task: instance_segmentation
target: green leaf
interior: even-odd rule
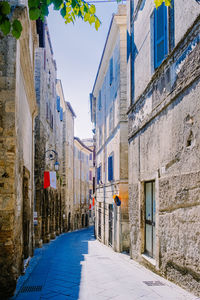
[[[0,28],[4,35],[6,35],[10,32],[11,26],[10,21],[7,19],[6,19],[0,24]]]
[[[36,8],[30,8],[29,11],[29,16],[31,20],[36,20],[40,17],[40,13],[41,13],[40,9]]]
[[[89,9],[89,10],[91,14],[95,14],[96,10],[95,6],[93,5],[91,5]]]
[[[60,11],[61,16],[64,18],[66,14],[66,5],[64,5],[64,6]]]
[[[4,1],[0,3],[0,9],[2,14],[7,15],[10,13],[10,6],[8,2]]]
[[[40,0],[28,0],[28,4],[29,8],[38,8],[39,4],[40,4]]]
[[[84,4],[84,12],[88,13],[89,9],[88,4]]]
[[[92,15],[89,19],[89,21],[90,25],[95,22],[95,16]]]
[[[154,0],[154,1],[156,8],[157,8],[162,5],[163,1],[164,0]]]
[[[63,2],[63,0],[53,0],[54,8],[54,10],[59,10],[61,5]]]
[[[44,16],[48,16],[49,13],[48,6],[44,4],[41,6],[41,14]]]
[[[22,31],[22,26],[20,21],[16,19],[15,19],[12,24],[12,26],[13,30],[17,31],[21,33]]]
[[[97,18],[95,22],[95,29],[98,30],[100,26],[100,22],[98,18]]]
[[[71,3],[72,8],[74,8],[76,5],[76,0],[72,0]]]
[[[167,6],[171,6],[171,0],[165,0],[165,5]]]

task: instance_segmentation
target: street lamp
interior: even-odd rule
[[[46,150],[45,153],[45,158],[48,158],[50,160],[55,160],[54,167],[55,171],[58,171],[59,169],[59,165],[60,165],[58,161],[58,154],[55,150],[51,149],[52,150]]]
[[[58,171],[59,169],[59,163],[56,159],[56,161],[54,165],[55,171]]]

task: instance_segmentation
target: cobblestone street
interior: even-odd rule
[[[58,237],[50,243],[45,245],[40,249],[36,249],[34,257],[31,260],[24,276],[19,278],[15,295],[12,299],[18,300],[27,299],[54,299],[58,300],[65,299],[98,300],[102,299],[131,300],[141,299],[150,300],[156,300],[160,299],[171,300],[192,300],[199,299],[168,281],[158,276],[132,260],[126,255],[113,252],[112,250],[94,239],[93,228],[90,228],[64,234]],[[151,286],[152,282],[156,286]]]

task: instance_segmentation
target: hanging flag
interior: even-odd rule
[[[56,189],[56,173],[57,172],[53,171],[51,172],[50,173],[50,186],[55,189]]]
[[[44,189],[45,189],[50,186],[50,175],[48,171],[45,171],[44,174]]]
[[[89,208],[91,211],[91,205],[90,203]]]
[[[95,198],[93,196],[93,207],[95,204]]]

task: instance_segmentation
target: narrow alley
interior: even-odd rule
[[[199,299],[170,282],[158,276],[132,260],[125,254],[116,253],[95,239],[93,233],[93,227],[63,234],[41,248],[36,249],[34,257],[31,260],[24,276],[19,278],[15,295],[12,299],[18,300],[35,299],[53,299],[60,300],[64,299],[99,300],[109,299],[122,300],[134,300],[138,299],[149,300],[156,300],[160,299],[171,300],[195,300]]]

